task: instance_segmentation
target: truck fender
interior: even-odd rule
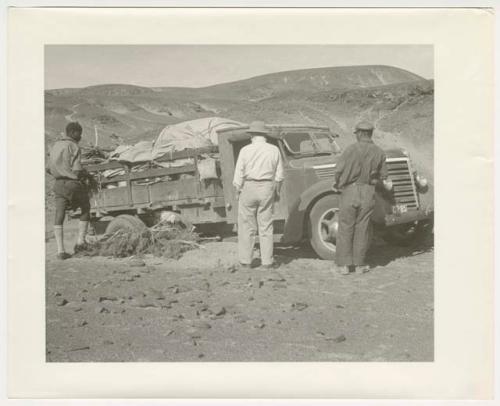
[[[329,194],[334,194],[336,193],[332,190],[333,180],[326,179],[316,183],[307,189],[303,191],[299,198],[292,205],[287,219],[285,225],[282,240],[285,243],[291,243],[300,241],[304,236],[305,226],[308,219],[308,214],[314,203],[320,198]]]

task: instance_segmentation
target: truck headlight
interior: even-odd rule
[[[423,192],[427,190],[428,186],[428,182],[426,178],[417,174],[416,173],[415,180],[418,190]]]
[[[384,187],[387,191],[391,191],[393,188],[393,184],[392,180],[388,179],[384,179],[383,181],[383,185]]]

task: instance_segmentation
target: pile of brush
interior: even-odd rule
[[[103,236],[93,241],[88,243],[86,247],[78,253],[78,255],[89,256],[101,256],[122,258],[132,256],[140,256],[148,254],[160,257],[176,259],[180,258],[184,252],[196,248],[203,247],[198,243],[200,239],[198,234],[186,228],[181,228],[176,225],[168,223],[159,223],[153,227],[142,231],[137,231],[119,230],[112,234]]]

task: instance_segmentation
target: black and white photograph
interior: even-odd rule
[[[434,49],[432,45],[63,45],[52,44],[44,46],[45,170],[45,316],[46,362],[269,362],[277,361],[380,362],[430,362],[434,361]]]

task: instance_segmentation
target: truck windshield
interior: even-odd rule
[[[340,149],[331,134],[326,132],[315,132],[311,133],[303,131],[304,132],[290,132],[283,135],[283,140],[288,152],[294,155],[309,155],[326,154],[339,153]]]

